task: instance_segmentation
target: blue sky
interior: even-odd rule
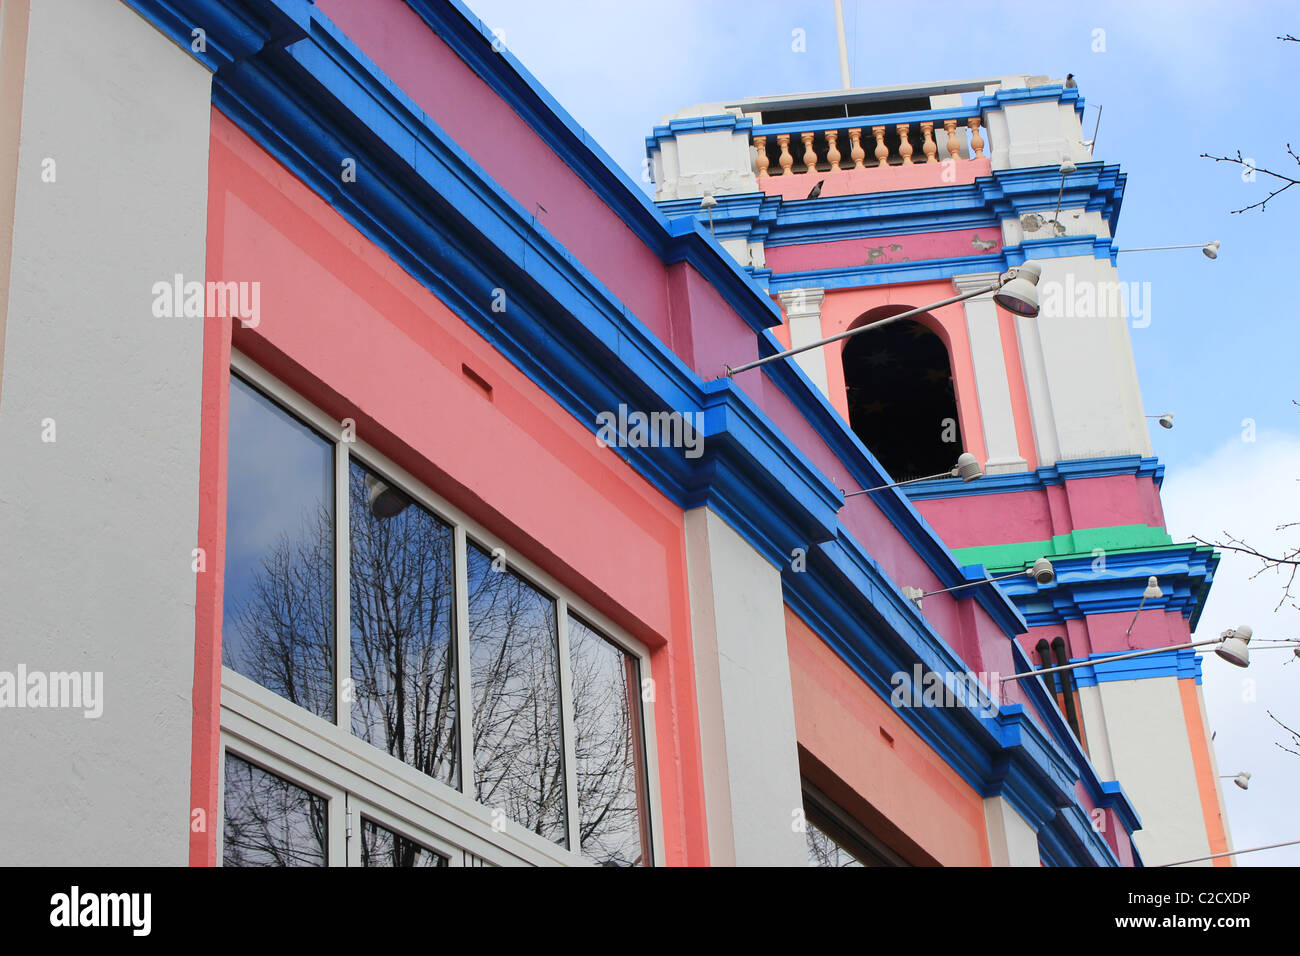
[[[1238,169],[1199,158],[1201,153],[1241,154],[1260,166],[1300,175],[1283,146],[1289,141],[1300,153],[1300,111],[1293,93],[1300,66],[1300,43],[1279,42],[1277,35],[1300,34],[1300,8],[1293,3],[1111,3],[1061,4],[937,2],[888,4],[843,0],[854,87],[1020,74],[1075,75],[1087,107],[1084,129],[1090,134],[1103,106],[1094,157],[1120,166],[1129,176],[1116,238],[1121,248],[1221,240],[1220,258],[1212,263],[1195,250],[1120,255],[1121,279],[1150,283],[1150,327],[1130,330],[1146,411],[1175,413],[1175,429],[1152,428],[1153,450],[1168,467],[1164,491],[1169,529],[1177,538],[1214,537],[1227,529],[1266,549],[1293,539],[1274,526],[1300,517],[1300,419],[1296,324],[1300,303],[1292,280],[1300,262],[1294,224],[1300,215],[1300,186],[1275,199],[1264,212],[1229,213],[1267,196],[1268,176],[1244,183]],[[468,0],[470,7],[632,178],[640,183],[645,136],[663,116],[690,105],[743,97],[839,88],[832,0],[663,0],[654,4],[578,1]],[[1249,768],[1256,775],[1250,791],[1226,794],[1237,848],[1300,838],[1293,796],[1300,788],[1300,759],[1278,751],[1266,707],[1300,725],[1300,661],[1285,666],[1276,652],[1259,655],[1248,674],[1258,685],[1251,694],[1217,661],[1206,662],[1205,687],[1221,773]],[[1300,612],[1276,611],[1277,578],[1249,579],[1256,566],[1226,554],[1197,636],[1203,638],[1237,622],[1250,622],[1260,636],[1300,636]],[[1242,857],[1241,864],[1300,864],[1300,848]],[[791,50],[794,30],[806,31],[806,53]],[[1248,418],[1254,423],[1254,441],[1242,440]]]

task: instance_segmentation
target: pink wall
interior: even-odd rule
[[[930,860],[949,866],[986,866],[990,863],[982,798],[919,737],[887,703],[875,694],[790,608],[785,609],[796,725],[800,746],[871,807],[889,826],[872,828],[896,850],[915,863],[929,862],[908,852],[913,844]],[[908,846],[900,846],[890,841],[892,827],[905,835]]]
[[[795,157],[792,175],[782,175],[779,166],[768,171],[774,174],[758,179],[759,188],[768,195],[778,195],[787,200],[804,200],[817,180],[823,180],[822,198],[846,195],[972,184],[978,177],[991,175],[990,158],[925,163],[924,158],[912,164],[821,172],[803,172],[802,144],[795,135],[791,140],[790,151]],[[871,151],[869,132],[864,132],[864,146]],[[840,149],[848,163],[848,146],[843,142]]]
[[[1127,525],[1163,526],[1163,516],[1155,483],[1150,476],[1120,475],[1103,477],[1071,479],[1063,483],[1036,490],[917,500],[916,507],[953,549],[1044,540],[1076,530]]]
[[[884,264],[996,253],[1002,248],[1000,228],[986,228],[849,239],[768,247],[765,254],[767,267],[776,273],[796,272],[847,267]]]
[[[354,417],[358,435],[476,520],[647,645],[659,694],[655,726],[668,863],[697,864],[708,862],[690,629],[682,513],[486,342],[223,116],[214,110],[210,154],[208,278],[261,282],[261,324],[233,329],[233,345],[334,418]],[[230,326],[211,323],[204,381],[203,532],[210,567],[223,567],[224,522],[219,520]],[[195,805],[208,808],[210,820],[220,820],[215,803],[217,724],[210,719],[220,674],[221,591],[200,587],[197,617],[196,699],[206,710],[196,716]],[[215,862],[215,833],[209,831],[192,849],[193,863]],[[463,372],[464,365],[492,386],[489,396]],[[665,282],[661,265],[653,278]]]
[[[666,293],[660,261],[613,211],[595,199],[591,189],[538,134],[433,32],[402,0],[318,0],[316,5],[510,195],[531,213],[539,202],[547,211],[538,214],[538,221],[665,342],[671,341],[666,326]]]

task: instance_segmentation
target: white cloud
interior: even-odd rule
[[[1254,776],[1247,792],[1222,780],[1235,850],[1300,838],[1300,814],[1296,813],[1295,793],[1300,792],[1300,757],[1283,752],[1274,743],[1288,738],[1267,716],[1268,709],[1292,726],[1300,727],[1300,663],[1289,651],[1256,650],[1248,670],[1240,670],[1207,655],[1203,683],[1220,775],[1248,769]],[[1262,432],[1255,443],[1230,440],[1202,461],[1170,473],[1162,492],[1168,528],[1175,539],[1223,540],[1225,531],[1267,553],[1279,552],[1300,538],[1299,529],[1278,532],[1277,525],[1300,520],[1300,437]],[[1286,580],[1273,570],[1258,574],[1260,561],[1224,551],[1195,638],[1208,639],[1227,627],[1243,623],[1251,625],[1256,639],[1300,637],[1300,612],[1288,604],[1275,611]],[[1300,846],[1239,856],[1240,866],[1300,865]]]

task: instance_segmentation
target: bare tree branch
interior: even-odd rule
[[[1227,156],[1217,156],[1206,153],[1200,154],[1200,158],[1208,158],[1218,163],[1222,162],[1240,166],[1258,173],[1263,173],[1286,184],[1271,191],[1265,199],[1242,208],[1230,211],[1234,215],[1258,208],[1263,212],[1267,203],[1283,192],[1295,185],[1300,184],[1300,180],[1271,170],[1256,166],[1250,161],[1242,157],[1239,149],[1235,157]],[[1300,165],[1300,157],[1292,148],[1290,143],[1286,143],[1286,152]]]

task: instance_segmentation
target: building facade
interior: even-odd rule
[[[1122,308],[1083,322],[1049,311],[1048,288],[1111,281],[1123,176],[1078,142],[1078,92],[1030,77],[705,107],[666,121],[648,140],[658,193],[647,198],[462,4],[440,0],[5,0],[0,10],[4,283],[0,355],[0,605],[3,624],[0,755],[12,781],[0,852],[8,863],[251,865],[1133,865],[1227,846],[1195,659],[1172,650],[1137,668],[1099,662],[1068,680],[1004,679],[1061,659],[1184,642],[1212,578],[1215,555],[1167,538]],[[884,344],[869,333],[732,376],[728,368],[953,295],[1032,259],[1043,264],[1039,318],[1011,318],[984,296],[930,313]],[[986,464],[979,481],[939,480],[844,497],[951,463],[964,449]],[[1053,581],[989,580],[1044,556],[1056,565]],[[905,387],[907,429],[881,427]],[[1125,633],[1150,575],[1162,586]],[[1067,157],[1060,230],[1048,221]]]

